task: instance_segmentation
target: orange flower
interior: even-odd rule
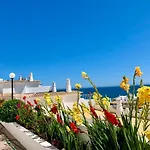
[[[138,77],[142,76],[143,73],[141,71],[139,66],[135,68],[135,76],[140,76]]]

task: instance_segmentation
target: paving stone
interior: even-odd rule
[[[4,135],[0,135],[0,150],[11,150],[11,148],[7,143],[5,140],[5,139]]]

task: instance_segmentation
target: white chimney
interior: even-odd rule
[[[72,92],[71,86],[70,79],[67,79],[66,82],[66,92]]]
[[[22,81],[23,79],[21,75],[20,74],[19,80]]]
[[[33,73],[31,72],[29,76],[29,81],[32,81],[30,82],[34,81],[33,77]]]
[[[52,87],[52,92],[57,92],[56,88],[56,84],[57,83],[53,82]]]

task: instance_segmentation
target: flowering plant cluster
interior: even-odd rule
[[[108,100],[105,104],[102,96],[98,91],[98,90],[87,74],[84,72],[82,73],[82,77],[89,81],[93,86],[95,90],[95,93],[93,94],[93,98],[97,104],[99,104],[103,111],[105,118],[106,119],[99,119],[99,118],[94,121],[93,120],[92,127],[87,125],[88,129],[88,134],[89,134],[92,146],[92,149],[109,149],[122,150],[126,150],[130,149],[131,150],[135,149],[142,150],[146,150],[150,149],[149,143],[150,139],[150,130],[148,129],[150,125],[149,116],[150,104],[149,106],[150,98],[150,87],[147,86],[143,86],[142,80],[141,79],[140,86],[136,92],[135,87],[136,76],[137,77],[141,77],[143,73],[141,72],[140,67],[136,67],[134,72],[132,89],[131,87],[130,89],[129,79],[123,75],[123,79],[120,84],[120,87],[127,92],[129,112],[128,113],[122,112],[121,116],[118,116],[113,114],[106,110],[106,104],[108,105]],[[137,98],[135,99],[134,97],[136,94]]]
[[[68,150],[81,150],[83,149],[92,150],[149,150],[150,148],[149,142],[150,140],[149,120],[150,86],[143,86],[141,79],[140,86],[136,92],[135,87],[135,82],[136,78],[142,76],[143,73],[141,72],[140,67],[136,67],[133,78],[133,83],[132,88],[130,88],[129,79],[124,76],[121,82],[120,87],[127,92],[129,112],[127,113],[122,112],[121,116],[117,116],[109,111],[110,105],[110,100],[108,96],[103,97],[99,92],[97,88],[90,78],[86,72],[82,72],[82,77],[90,83],[96,91],[92,94],[96,105],[100,105],[101,111],[98,111],[94,108],[92,100],[89,100],[88,106],[80,102],[80,92],[81,84],[75,84],[78,94],[78,99],[74,103],[72,108],[67,107],[66,108],[61,98],[58,94],[53,101],[51,97],[49,92],[44,95],[44,101],[39,99],[35,99],[33,104],[29,101],[25,95],[23,98],[23,103],[22,100],[17,104],[17,108],[16,121],[20,124],[24,126],[37,134],[41,137],[45,139],[50,142],[58,148]],[[134,99],[134,95],[136,95],[138,99]]]

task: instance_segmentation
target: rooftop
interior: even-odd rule
[[[22,81],[18,80],[14,80],[13,82],[40,82],[40,80],[28,81],[30,80],[20,80]],[[10,80],[2,80],[4,81],[0,81],[0,85],[2,83],[8,83],[12,81]]]

